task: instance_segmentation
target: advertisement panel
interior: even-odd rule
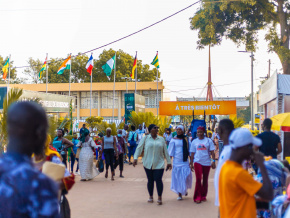
[[[137,113],[141,112],[145,112],[145,97],[134,93],[126,93],[124,94],[125,104],[125,122],[126,124],[129,119],[130,114],[133,110],[134,111]]]
[[[161,101],[159,104],[159,115],[175,116],[178,115],[192,115],[192,111],[194,110],[194,114],[197,115],[203,115],[205,110],[205,115],[227,115],[236,114],[236,101],[234,100],[232,101],[179,101]]]
[[[259,106],[261,106],[271,101],[276,98],[277,98],[277,85],[278,83],[277,78],[277,74],[275,73],[267,80],[261,86],[259,98]]]
[[[4,109],[3,108],[3,103],[4,99],[7,95],[7,87],[1,87],[0,90],[0,110]]]

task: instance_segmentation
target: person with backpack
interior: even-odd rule
[[[138,137],[138,133],[134,130],[136,129],[134,125],[131,126],[131,131],[129,132],[127,136],[128,142],[128,161],[130,166],[132,164],[131,160],[131,156],[134,156],[137,145]]]
[[[126,150],[125,141],[123,137],[122,136],[122,131],[120,128],[117,133],[117,138],[116,142],[117,146],[117,154],[115,154],[115,164],[114,168],[116,169],[119,164],[120,176],[122,178],[124,178],[124,176],[122,175],[124,163],[123,158],[123,156]],[[118,155],[118,159],[117,157]]]
[[[206,201],[206,198],[208,190],[208,179],[209,173],[211,166],[214,170],[215,168],[215,147],[213,141],[205,136],[206,129],[204,128],[205,127],[201,126],[197,128],[197,138],[193,140],[190,147],[191,157],[190,166],[193,172],[193,170],[195,170],[196,180],[195,190],[193,199],[195,203],[199,204],[203,201]],[[211,158],[212,155],[212,160]],[[194,160],[194,165],[193,163]]]
[[[53,142],[53,146],[60,154],[61,155],[63,164],[67,167],[67,149],[74,146],[74,144],[68,140],[69,139],[64,138],[64,130],[62,129],[58,129],[57,132],[57,137],[54,138]]]

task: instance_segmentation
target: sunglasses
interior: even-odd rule
[[[154,129],[158,129],[160,128],[156,126],[154,127],[152,128]]]

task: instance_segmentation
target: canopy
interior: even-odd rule
[[[272,130],[281,131],[279,130],[283,131],[290,132],[290,113],[281,113],[283,114],[278,114],[274,116],[271,119],[273,123],[272,126],[271,130],[272,128]]]

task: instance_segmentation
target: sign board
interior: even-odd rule
[[[176,115],[192,115],[192,111],[194,110],[194,115],[204,115],[204,110],[206,115],[227,115],[236,114],[236,101],[234,100],[232,101],[160,101],[159,105],[159,115],[175,116]]]
[[[261,106],[267,103],[276,98],[277,98],[277,92],[278,94],[277,87],[278,82],[277,79],[277,73],[275,73],[267,80],[261,86],[259,98],[259,106]]]
[[[126,93],[124,94],[125,104],[125,123],[127,123],[129,119],[130,114],[133,110],[134,111],[137,113],[141,112],[145,112],[145,97],[134,93]]]
[[[1,87],[0,90],[0,110],[4,109],[3,108],[4,99],[7,95],[7,87]]]
[[[260,122],[260,114],[255,114],[255,124],[259,124]]]

